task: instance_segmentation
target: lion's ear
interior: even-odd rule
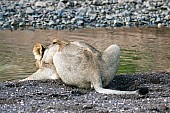
[[[40,43],[36,43],[33,48],[33,53],[34,55],[36,60],[41,60],[43,56],[45,49]]]
[[[52,40],[53,44],[58,44],[59,46],[58,51],[61,51],[64,47],[70,43],[69,41],[64,40],[60,40],[56,38],[54,40],[53,38],[53,42]]]
[[[68,45],[70,42],[66,40],[62,40],[55,38],[54,40],[53,38],[53,42],[52,40],[53,44],[64,45]]]

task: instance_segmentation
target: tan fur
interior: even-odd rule
[[[118,69],[120,56],[120,48],[116,45],[112,45],[107,48],[104,52],[100,52],[95,49],[95,48],[88,44],[79,42],[69,42],[56,39],[57,40],[53,40],[53,44],[48,47],[44,52],[45,53],[41,53],[41,49],[42,45],[40,44],[35,45],[33,51],[34,51],[34,55],[42,55],[41,59],[37,61],[38,65],[38,67],[42,67],[40,69],[29,77],[24,80],[51,79],[57,79],[61,78],[64,83],[70,85],[75,86],[81,88],[89,88],[93,87],[97,92],[107,94],[138,94],[138,91],[122,91],[107,89],[102,88],[105,87],[113,80],[114,75]]]
[[[36,61],[35,63],[37,68],[41,68],[41,60],[43,56],[45,49],[40,43],[36,43],[33,48],[33,53],[35,57]]]
[[[33,48],[33,54],[35,55],[39,55],[39,59],[35,59],[37,60],[41,60],[43,56],[43,54],[45,50],[45,49],[40,43],[36,43]]]
[[[35,64],[37,68],[41,68],[42,66],[41,67],[41,63],[38,59],[35,63]]]

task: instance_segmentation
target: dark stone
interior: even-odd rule
[[[139,94],[144,95],[148,94],[149,90],[148,87],[142,87],[140,88],[139,89]]]

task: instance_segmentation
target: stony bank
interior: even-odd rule
[[[34,29],[38,28],[43,29],[54,29],[58,30],[67,29],[88,28],[103,27],[127,27],[156,26],[160,27],[163,26],[170,27],[170,4],[169,0],[0,0],[0,29],[16,29],[19,27],[24,29],[28,27]]]

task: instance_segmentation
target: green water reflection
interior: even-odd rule
[[[149,60],[145,52],[145,54],[143,53],[138,52],[140,51],[130,50],[122,49],[124,50],[121,50],[120,62],[120,66],[118,72],[116,73],[121,74],[127,74],[138,73],[145,72],[149,72],[150,68],[143,63],[145,61],[141,61],[143,60],[148,61]]]

